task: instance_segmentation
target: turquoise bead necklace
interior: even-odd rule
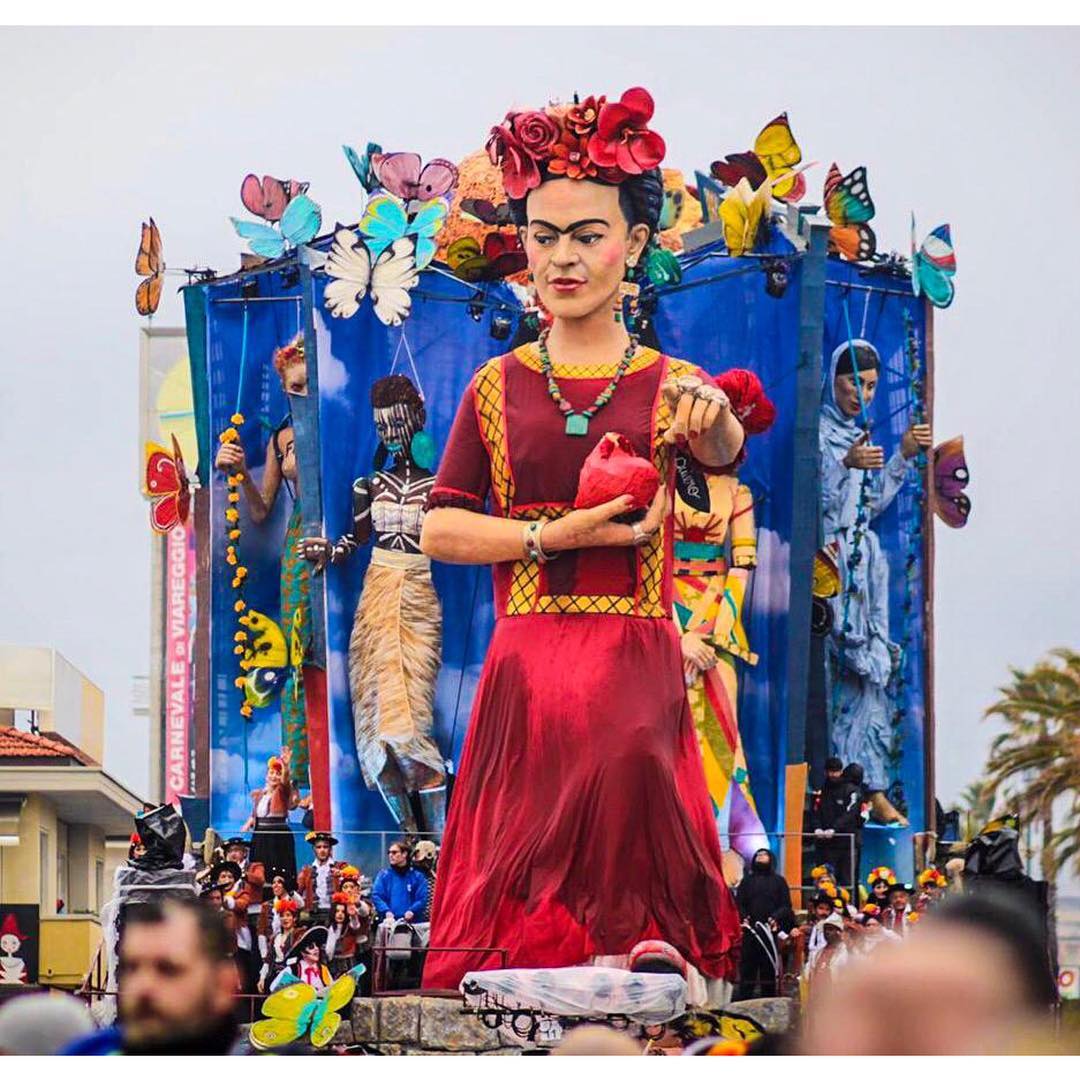
[[[570,436],[587,436],[589,428],[591,418],[610,401],[618,384],[626,373],[638,350],[638,339],[632,334],[623,357],[620,361],[612,378],[608,384],[597,397],[592,405],[582,411],[575,411],[562,394],[553,373],[553,364],[547,348],[547,338],[549,330],[545,328],[539,336],[538,345],[542,372],[547,380],[547,388],[549,395],[558,408],[566,416],[565,433]]]

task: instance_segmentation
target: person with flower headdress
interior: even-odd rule
[[[462,398],[428,503],[421,538],[422,551],[443,562],[493,565],[496,623],[478,687],[441,851],[424,985],[455,989],[466,971],[499,965],[502,948],[511,967],[585,964],[599,955],[626,955],[640,939],[665,939],[708,978],[732,982],[741,934],[738,914],[722,873],[720,845],[685,687],[680,643],[672,618],[672,521],[665,503],[674,490],[674,453],[681,450],[709,469],[729,468],[742,453],[746,434],[724,391],[697,365],[642,346],[635,336],[633,297],[651,257],[663,200],[663,138],[649,127],[654,109],[652,95],[638,86],[614,100],[593,96],[566,106],[511,112],[492,131],[487,150],[499,167],[539,300],[551,318],[538,339],[481,364]],[[476,951],[438,952],[437,947],[472,948]]]
[[[917,876],[916,883],[918,889],[915,907],[916,912],[923,912],[937,904],[943,899],[948,882],[944,874],[935,866],[929,866]]]
[[[304,933],[298,922],[301,907],[293,897],[286,896],[273,900],[272,907],[279,928],[264,940],[265,946],[261,956],[262,962],[258,978],[258,991],[264,994],[283,969],[291,952]]]
[[[911,924],[909,917],[913,911],[910,905],[911,886],[902,882],[895,882],[889,885],[887,892],[887,904],[882,917],[882,926],[902,936],[907,932]]]
[[[280,757],[274,756],[268,759],[265,786],[252,792],[252,812],[242,831],[254,830],[249,860],[253,866],[259,864],[263,869],[263,878],[281,874],[293,881],[296,877],[296,859],[294,838],[288,822],[288,813],[298,805],[299,797],[290,774],[291,752],[287,746],[282,749]]]
[[[867,876],[867,884],[869,891],[870,901],[875,904],[883,911],[887,905],[888,887],[896,882],[895,872],[888,866],[882,865],[872,869]]]
[[[751,791],[748,768],[737,719],[738,661],[753,667],[759,657],[751,650],[743,622],[743,606],[756,556],[757,543],[751,490],[738,479],[736,470],[745,456],[745,449],[734,463],[714,468],[701,464],[689,452],[675,452],[673,604],[676,627],[679,632],[688,694],[702,755],[706,781],[721,834],[730,836],[732,848],[749,862],[768,840]],[[777,412],[753,371],[735,369],[716,379],[748,436],[767,432]]]
[[[336,978],[350,970],[358,962],[363,962],[367,973],[371,972],[371,931],[374,912],[373,906],[362,898],[355,898],[344,892],[334,893],[331,905],[329,931],[326,948],[326,954],[331,975]],[[365,979],[371,980],[369,973]],[[361,985],[361,995],[365,991]]]

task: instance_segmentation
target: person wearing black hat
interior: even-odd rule
[[[338,844],[337,838],[325,831],[308,832],[305,838],[312,847],[315,859],[301,869],[297,879],[297,887],[304,899],[305,908],[316,922],[329,925],[332,895],[340,890],[339,866],[332,857],[333,848]]]
[[[285,973],[289,972],[297,981],[311,985],[318,993],[330,985],[332,979],[326,963],[325,952],[329,932],[326,926],[312,926],[304,933],[288,952],[283,970],[274,980],[270,987],[271,993],[278,989],[283,983]]]
[[[886,897],[887,907],[883,914],[882,922],[884,927],[901,936],[907,933],[910,926],[908,917],[911,912],[909,902],[912,890],[912,886],[897,881],[889,886]]]
[[[857,869],[852,857],[852,841],[847,833],[855,837],[856,854],[861,844],[861,832],[863,821],[861,815],[861,786],[844,776],[844,764],[838,757],[829,757],[825,764],[826,778],[821,790],[815,797],[811,822],[816,840],[816,856],[819,862],[832,864],[836,869],[837,884],[853,890],[857,887]]]

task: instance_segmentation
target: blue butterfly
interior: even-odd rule
[[[955,294],[955,287],[952,279],[956,272],[956,260],[951,238],[950,226],[946,224],[938,226],[929,233],[920,248],[916,249],[916,227],[913,213],[911,223],[912,283],[914,295],[924,294],[935,307],[946,308],[951,304]]]
[[[373,192],[379,185],[378,180],[374,173],[372,158],[382,152],[382,148],[378,143],[369,142],[363,155],[359,155],[356,150],[347,145],[341,146],[354,173],[361,184],[368,193]]]
[[[318,233],[322,220],[320,207],[304,193],[290,200],[279,222],[280,230],[264,223],[230,218],[239,236],[248,241],[253,253],[265,257],[276,258],[282,255],[288,246],[298,246],[309,243]]]
[[[445,223],[450,209],[450,201],[441,196],[416,205],[415,212],[410,215],[404,203],[393,195],[381,193],[370,200],[358,227],[374,260],[397,240],[409,236],[416,238],[415,266],[420,269],[428,265],[438,249],[434,239]]]

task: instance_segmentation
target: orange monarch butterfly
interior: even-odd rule
[[[162,243],[159,229],[151,216],[149,223],[142,223],[141,241],[135,262],[135,272],[146,280],[140,281],[136,291],[136,309],[141,316],[151,316],[157,311],[161,297],[165,267],[162,256]]]
[[[147,443],[144,493],[152,499],[150,514],[151,526],[155,532],[163,534],[188,520],[190,505],[190,487],[179,444],[174,434],[171,438],[173,450],[171,454],[166,448],[154,443]]]

